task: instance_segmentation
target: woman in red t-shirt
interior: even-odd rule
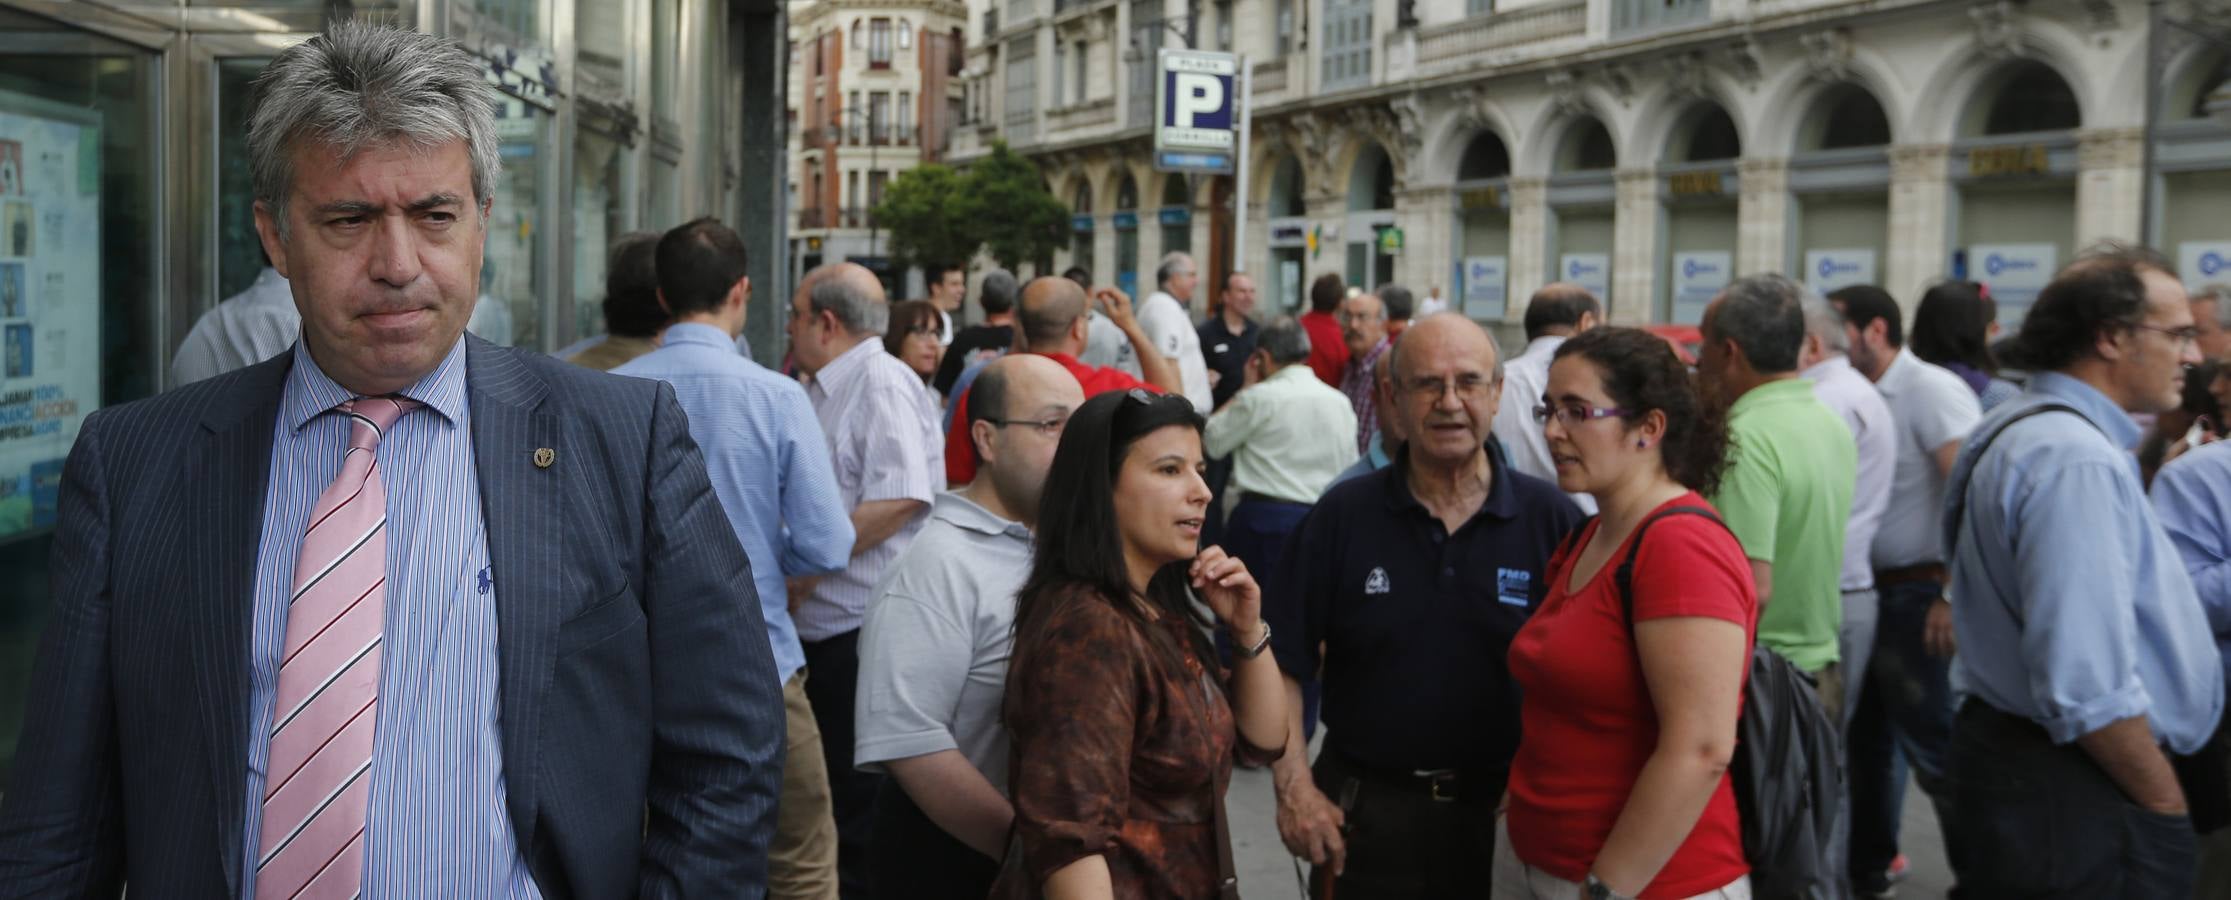
[[[1542,420],[1561,489],[1594,495],[1602,512],[1549,566],[1548,594],[1509,648],[1509,667],[1521,689],[1523,737],[1510,773],[1507,813],[1499,833],[1494,898],[1638,897],[1642,898],[1749,897],[1748,875],[1728,769],[1759,607],[1746,558],[1727,529],[1702,515],[1673,515],[1651,524],[1634,559],[1631,627],[1613,576],[1638,525],[1661,509],[1704,506],[1724,467],[1728,440],[1723,420],[1700,403],[1681,364],[1663,340],[1636,329],[1599,327],[1558,348],[1536,418]]]

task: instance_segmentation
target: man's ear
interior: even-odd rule
[[[978,419],[967,422],[970,439],[980,461],[988,463],[995,458],[991,450],[993,440],[997,427],[987,420]]]
[[[739,308],[747,305],[751,292],[750,279],[746,276],[740,279],[731,289],[725,301],[730,308]]]

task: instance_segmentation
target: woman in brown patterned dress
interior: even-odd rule
[[[1284,691],[1260,614],[1260,589],[1241,561],[1197,544],[1211,494],[1202,479],[1201,418],[1184,398],[1131,391],[1099,395],[1081,406],[1065,428],[1043,495],[1032,574],[1018,596],[1017,625],[1004,714],[1014,744],[1010,765],[1017,838],[994,896],[1062,899],[1232,897],[1229,835],[1221,825],[1221,796],[1235,757],[1264,764],[1280,755],[1285,736]],[[1227,676],[1188,600],[1188,586],[1206,602],[1240,649]]]

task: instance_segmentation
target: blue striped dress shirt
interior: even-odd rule
[[[841,502],[823,434],[803,386],[742,357],[724,331],[711,325],[688,323],[668,327],[661,348],[612,370],[616,374],[659,379],[672,385],[705,461],[712,485],[750,561],[780,680],[787,682],[805,663],[798,632],[787,607],[786,577],[830,574],[845,569],[855,537],[848,510]]]
[[[499,721],[496,599],[471,435],[464,340],[460,339],[434,372],[400,393],[427,405],[401,417],[375,451],[387,492],[388,546],[384,647],[364,849],[362,896],[373,899],[448,896],[539,898],[507,813]],[[241,898],[252,900],[272,712],[296,557],[315,501],[340,470],[350,431],[350,419],[333,408],[354,395],[324,374],[301,343],[296,344],[275,428],[253,600],[250,724]]]

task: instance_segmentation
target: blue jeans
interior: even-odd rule
[[[1886,870],[1897,853],[1907,768],[1934,803],[1947,844],[1946,851],[1957,871],[1963,847],[1952,818],[1947,770],[1953,715],[1949,660],[1930,656],[1924,644],[1927,611],[1941,594],[1941,586],[1927,580],[1878,585],[1879,602],[1874,651],[1865,674],[1867,681],[1846,733],[1848,774],[1851,796],[1849,870],[1855,888],[1871,892],[1886,888]]]

